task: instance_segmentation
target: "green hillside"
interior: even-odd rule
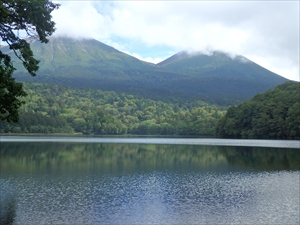
[[[158,66],[171,72],[175,72],[189,76],[183,84],[187,89],[191,87],[196,89],[196,87],[209,96],[218,99],[218,96],[225,94],[223,100],[225,100],[225,95],[228,101],[231,101],[228,99],[235,99],[241,101],[248,99],[258,93],[261,93],[287,81],[288,80],[258,65],[242,56],[235,56],[234,58],[223,52],[214,52],[210,55],[207,55],[199,53],[188,53],[184,51],[173,56],[158,64]]]
[[[217,52],[209,56],[200,54],[191,56],[184,52],[175,55],[156,65],[144,62],[93,39],[84,39],[78,40],[67,38],[59,38],[51,38],[49,44],[41,44],[35,40],[31,44],[35,57],[41,61],[37,77],[32,78],[23,70],[18,60],[15,60],[15,65],[18,69],[14,75],[19,81],[45,82],[66,85],[74,87],[99,89],[107,91],[137,95],[155,100],[173,102],[171,103],[201,100],[221,105],[231,105],[239,103],[267,90],[287,81],[288,80],[271,72],[250,61],[245,62],[245,58],[240,56],[236,59],[232,59],[227,55],[223,53]],[[4,47],[1,51],[6,52]]]
[[[213,52],[209,55],[201,53],[188,53],[183,51],[157,64],[158,66],[171,72],[175,72],[188,75],[194,75],[200,77],[214,77],[215,79],[220,78],[229,78],[239,80],[245,80],[254,81],[259,79],[261,83],[265,83],[271,85],[277,84],[282,82],[284,78],[262,67],[246,58],[242,56],[230,56],[226,53],[217,51]]]
[[[182,104],[167,103],[137,96],[101,90],[72,88],[60,85],[32,83],[25,83],[25,89],[28,95],[25,99],[26,103],[20,110],[20,121],[14,125],[0,120],[0,133],[71,133],[78,132],[88,134],[155,134],[172,135],[176,134],[181,135],[213,135],[217,122],[225,113],[225,108],[200,101],[196,101]]]
[[[127,69],[131,68],[138,69],[146,69],[152,68],[151,64],[139,60],[133,57],[123,53],[111,47],[93,39],[73,39],[61,37],[50,37],[50,40],[48,44],[42,44],[37,41],[31,41],[31,47],[35,57],[40,60],[40,72],[37,74],[42,74],[46,71],[53,71],[71,67],[82,67],[87,68],[92,67],[96,70],[104,69],[105,70]],[[21,67],[21,63],[17,63],[17,67],[19,71],[26,71]]]
[[[300,139],[300,83],[296,82],[287,82],[277,87],[262,94],[257,95],[252,99],[237,106],[238,107],[233,106],[229,108],[226,114],[219,122],[216,131],[219,136],[229,138],[259,138],[266,139],[264,138],[283,139]]]

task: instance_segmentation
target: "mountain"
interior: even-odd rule
[[[199,52],[189,53],[185,51],[182,51],[161,62],[157,65],[169,71],[190,75],[196,75],[202,77],[225,78],[223,77],[234,79],[254,80],[259,79],[261,83],[262,81],[267,82],[272,85],[280,83],[284,80],[282,77],[264,68],[244,57],[240,55],[235,56],[231,56],[223,52],[215,51],[210,54],[204,54]]]
[[[224,105],[236,104],[252,97],[288,80],[265,69],[241,56],[233,58],[222,52],[215,52],[211,55],[197,54],[189,54],[183,51],[171,57],[156,65],[139,60],[100,42],[92,39],[81,39],[81,40],[66,38],[51,37],[48,44],[41,44],[37,41],[31,41],[31,46],[36,58],[40,60],[40,67],[37,77],[31,78],[24,70],[20,62],[16,59],[14,64],[18,69],[14,75],[18,80],[27,81],[57,83],[77,87],[92,88],[115,91],[119,93],[124,93],[138,95],[156,100],[184,102],[198,99]],[[9,50],[2,47],[1,51],[6,52]]]
[[[199,53],[189,53],[185,51],[182,51],[159,63],[157,66],[170,72],[172,72],[185,75],[185,79],[178,88],[178,90],[191,88],[200,90],[200,92],[204,93],[211,98],[215,99],[219,99],[219,96],[225,95],[222,100],[229,99],[237,99],[242,101],[248,99],[258,93],[261,93],[287,81],[288,80],[268,70],[240,55],[233,57],[223,52],[214,51],[210,55]]]
[[[39,73],[42,74],[46,72],[44,71],[50,72],[66,68],[78,67],[89,68],[91,67],[96,70],[106,69],[113,70],[127,69],[131,68],[138,69],[146,69],[152,68],[151,64],[146,62],[141,61],[129,55],[123,53],[111,47],[93,39],[73,39],[60,37],[58,38],[50,37],[49,44],[42,44],[38,41],[32,40],[30,41],[31,47],[34,53],[34,56],[40,60],[40,68]],[[23,67],[21,67],[21,63],[17,63],[17,67],[22,71],[24,71]]]

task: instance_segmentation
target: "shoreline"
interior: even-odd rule
[[[54,136],[56,135],[49,136],[41,135],[37,136],[31,135],[33,136],[0,136],[0,142],[54,142],[77,143],[100,143],[123,144],[162,144],[185,145],[199,145],[222,146],[230,146],[253,147],[261,147],[284,148],[295,148],[300,150],[300,140],[274,140],[252,139],[226,139],[216,138],[186,137],[180,136],[182,137],[144,136],[121,136],[116,137],[112,136],[85,136],[81,135],[65,136]]]

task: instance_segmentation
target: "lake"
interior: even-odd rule
[[[89,136],[85,137],[27,136],[1,136],[0,178],[1,182],[0,197],[0,224],[145,224],[300,224],[300,141],[256,140],[233,140],[206,138],[163,138],[145,137],[119,138]]]

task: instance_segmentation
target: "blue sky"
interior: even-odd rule
[[[242,55],[264,67],[289,79],[300,81],[299,72],[299,1],[115,1],[54,1],[61,4],[60,9],[53,12],[53,19],[56,23],[57,30],[54,34],[78,38],[94,38],[119,50],[143,60],[155,63],[159,62],[182,50],[208,52],[208,50],[218,50],[227,52],[233,55]]]

